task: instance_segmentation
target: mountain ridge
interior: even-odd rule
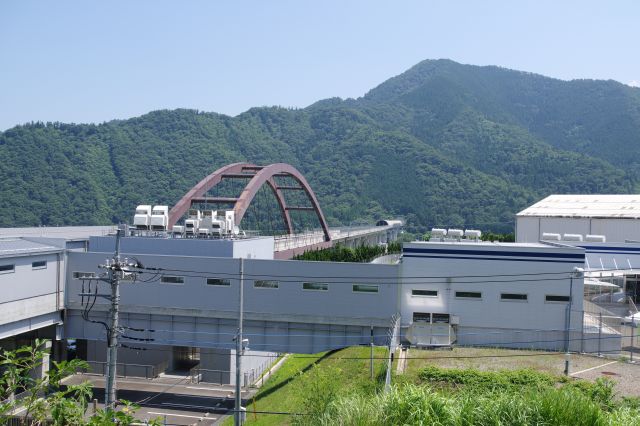
[[[184,109],[153,111],[142,116],[96,124],[30,123],[0,133],[0,226],[104,224],[128,219],[135,205],[145,202],[173,204],[205,175],[227,163],[247,160],[255,163],[288,162],[300,169],[313,187],[332,226],[359,220],[401,215],[407,219],[410,231],[422,232],[431,226],[475,226],[491,232],[512,230],[514,213],[552,192],[633,192],[639,189],[638,159],[640,152],[640,91],[613,81],[562,80],[491,66],[462,65],[449,60],[427,60],[384,82],[357,99],[329,98],[303,108],[255,107],[233,117],[218,113]]]

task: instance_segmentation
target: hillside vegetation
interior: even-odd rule
[[[404,216],[411,232],[422,233],[432,226],[468,226],[496,232],[512,231],[515,212],[551,193],[626,193],[638,191],[640,151],[640,90],[611,81],[562,81],[507,69],[463,65],[447,60],[423,61],[406,72],[379,85],[360,99],[327,99],[303,109],[254,108],[235,117],[189,110],[157,111],[135,118],[94,125],[51,123],[34,123],[15,127],[0,134],[0,226],[106,224],[129,220],[137,203],[173,204],[204,176],[225,164],[241,161],[257,163],[287,162],[301,170],[315,191],[332,227],[361,219]]]
[[[499,368],[495,371],[438,367],[428,362],[414,373],[393,376],[393,384],[389,392],[383,393],[387,353],[384,348],[377,347],[374,356],[374,379],[369,377],[369,349],[365,347],[352,347],[328,353],[290,356],[247,404],[247,424],[252,425],[418,425],[460,426],[467,425],[564,425],[623,426],[640,425],[640,400],[615,394],[613,382],[603,379],[590,382],[549,373],[532,368],[507,369]],[[502,349],[501,355],[505,357],[510,351]],[[541,359],[550,354],[541,352]],[[225,424],[232,424],[231,418]]]

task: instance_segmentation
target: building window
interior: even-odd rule
[[[47,261],[36,261],[32,262],[32,269],[46,269],[47,265]]]
[[[434,313],[432,315],[432,323],[436,324],[437,323],[449,323],[450,321],[450,315],[448,314]]]
[[[207,282],[206,280],[207,285],[218,286],[230,286],[230,281],[229,279],[211,278],[207,278]]]
[[[430,323],[431,321],[431,313],[415,312],[413,314],[413,322],[423,322]]]
[[[5,273],[11,273],[15,272],[15,265],[13,264],[7,264],[3,265],[0,265],[0,274]]]
[[[307,282],[303,283],[303,290],[320,291],[328,291],[328,284],[326,283],[310,282]]]
[[[463,291],[456,291],[455,293],[455,297],[457,298],[470,299],[480,299],[482,298],[482,294],[481,292]]]
[[[352,288],[353,292],[364,293],[378,293],[378,285],[360,284],[353,284]]]
[[[528,299],[528,295],[526,294],[503,293],[502,293],[501,294],[501,300],[504,301],[519,301],[526,302]]]
[[[163,275],[161,278],[161,283],[172,284],[184,284],[184,277],[180,276],[175,276]]]
[[[96,273],[92,272],[86,272],[74,271],[72,275],[74,280],[75,279],[96,279],[97,277]]]
[[[412,289],[412,296],[417,297],[437,297],[438,295],[438,291],[436,290],[414,289]]]
[[[548,302],[568,302],[570,301],[570,297],[569,296],[555,295],[546,295],[545,297],[545,301]]]
[[[254,282],[254,288],[273,289],[278,289],[279,287],[279,283],[278,281],[270,280],[257,280],[255,281]]]

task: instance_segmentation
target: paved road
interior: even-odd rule
[[[168,424],[175,425],[190,425],[198,422],[198,425],[213,425],[222,415],[231,414],[234,406],[234,388],[229,385],[218,385],[202,383],[196,384],[187,383],[186,377],[171,380],[123,378],[117,378],[117,397],[135,403],[141,407],[136,413],[136,417],[142,421],[159,417]],[[104,400],[104,377],[100,376],[79,374],[65,379],[64,384],[75,384],[88,380],[93,383],[94,397],[98,400],[100,409]],[[251,397],[252,393],[243,391],[242,395],[245,400]]]

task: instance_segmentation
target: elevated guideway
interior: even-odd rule
[[[249,163],[233,163],[220,168],[204,178],[182,197],[169,212],[168,217],[169,231],[181,220],[187,212],[199,205],[212,206],[233,205],[233,214],[236,225],[240,226],[242,221],[261,188],[267,186],[275,197],[287,235],[274,237],[274,258],[279,259],[289,259],[306,251],[327,248],[339,243],[351,247],[363,244],[374,245],[395,240],[401,230],[402,222],[398,220],[379,221],[376,226],[367,226],[336,228],[329,228],[317,198],[304,176],[293,166],[283,163],[278,163],[262,166]],[[297,232],[292,213],[296,211],[309,212],[317,219],[319,229],[308,232]],[[239,196],[211,196],[210,192],[229,180],[247,182]],[[292,194],[304,194],[304,197],[291,197]]]

